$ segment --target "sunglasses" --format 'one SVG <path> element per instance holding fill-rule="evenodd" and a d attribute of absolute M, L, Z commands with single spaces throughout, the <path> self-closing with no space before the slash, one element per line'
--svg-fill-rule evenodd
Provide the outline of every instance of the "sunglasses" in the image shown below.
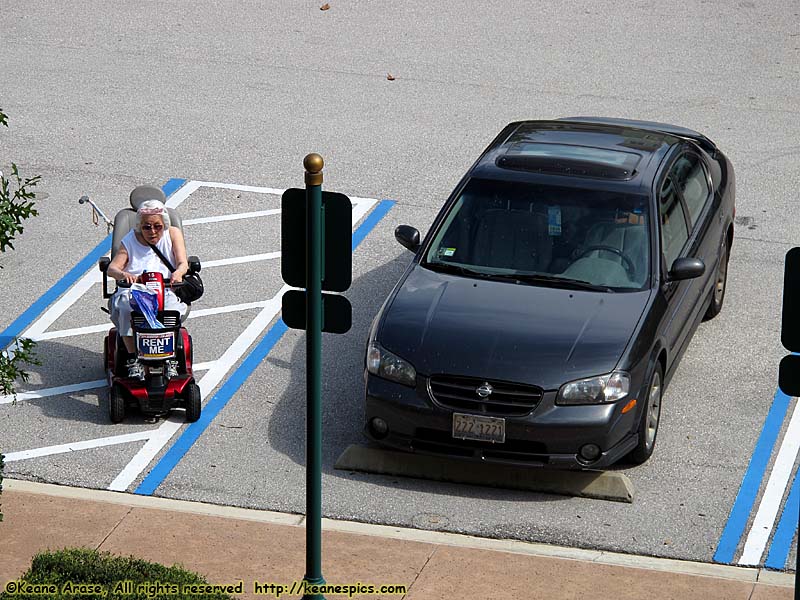
<path fill-rule="evenodd" d="M 142 230 L 149 231 L 156 231 L 156 232 L 160 231 L 164 229 L 164 226 L 162 225 L 143 224 L 141 227 Z"/>

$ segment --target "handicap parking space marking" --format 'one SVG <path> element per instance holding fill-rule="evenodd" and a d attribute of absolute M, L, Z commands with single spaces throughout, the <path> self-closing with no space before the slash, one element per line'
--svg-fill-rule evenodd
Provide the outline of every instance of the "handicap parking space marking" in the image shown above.
<path fill-rule="evenodd" d="M 178 464 L 214 419 L 255 369 L 266 357 L 288 329 L 282 319 L 279 319 L 239 366 L 229 379 L 207 403 L 198 421 L 189 425 L 171 447 L 133 492 L 142 495 L 152 495 L 158 487 Z M 353 234 L 352 241 L 352 252 L 365 239 L 367 235 L 386 215 L 395 203 L 390 200 L 383 200 L 363 221 Z M 124 491 L 128 487 L 114 487 L 115 483 L 120 486 L 127 480 L 121 480 L 112 484 L 108 489 Z M 354 215 L 353 224 L 357 222 Z M 288 290 L 290 286 L 283 286 Z"/>
<path fill-rule="evenodd" d="M 0 335 L 4 347 L 13 352 L 15 337 L 28 338 L 38 341 L 57 339 L 104 332 L 112 328 L 110 323 L 60 330 L 49 331 L 50 327 L 91 288 L 102 281 L 102 274 L 95 268 L 100 257 L 107 255 L 112 240 L 110 234 L 88 255 Z M 108 488 L 123 491 L 132 483 L 185 423 L 176 416 L 170 416 L 159 428 L 128 434 L 104 437 L 7 453 L 6 462 L 14 462 L 31 458 L 145 440 L 144 445 Z M 195 310 L 190 313 L 189 318 L 260 309 L 256 316 L 239 336 L 217 360 L 196 364 L 194 370 L 207 372 L 198 381 L 203 397 L 207 398 L 244 354 L 280 312 L 282 294 L 290 288 L 285 284 L 276 295 L 267 300 Z M 229 189 L 264 194 L 282 195 L 282 189 L 222 183 L 172 179 L 162 188 L 170 194 L 165 205 L 176 209 L 196 191 L 204 187 Z M 353 234 L 353 249 L 388 211 L 393 202 L 352 196 L 352 225 L 364 219 L 362 226 Z M 21 401 L 47 398 L 70 393 L 107 387 L 106 379 L 89 381 L 19 392 L 15 395 L 0 396 L 0 405 Z M 280 208 L 183 220 L 184 225 L 192 225 L 280 216 Z M 211 260 L 202 263 L 204 269 L 280 258 L 280 251 Z M 284 327 L 280 318 L 270 331 Z"/>
<path fill-rule="evenodd" d="M 763 565 L 773 569 L 785 569 L 793 540 L 797 532 L 797 525 L 800 478 L 798 474 L 797 459 L 800 452 L 800 402 L 788 396 L 778 389 L 775 395 L 738 493 L 719 541 L 713 558 L 714 562 L 744 566 L 761 566 L 764 554 L 768 553 Z M 776 457 L 768 474 L 769 461 L 774 454 Z M 780 434 L 788 418 L 789 422 L 781 439 Z M 783 511 L 778 521 L 778 514 L 783 503 Z M 737 561 L 736 556 L 741 545 L 742 549 Z M 761 500 L 757 501 L 762 488 Z M 795 406 L 790 410 L 793 401 Z"/>

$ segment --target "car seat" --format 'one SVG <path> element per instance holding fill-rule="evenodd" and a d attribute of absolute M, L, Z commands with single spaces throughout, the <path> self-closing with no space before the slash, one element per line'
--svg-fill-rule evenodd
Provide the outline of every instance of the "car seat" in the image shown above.
<path fill-rule="evenodd" d="M 478 265 L 534 272 L 545 271 L 550 263 L 552 254 L 552 240 L 548 234 L 547 219 L 546 215 L 535 212 L 520 210 L 490 209 L 481 215 L 477 224 L 472 251 L 472 263 Z"/>
<path fill-rule="evenodd" d="M 621 223 L 614 221 L 596 222 L 589 230 L 581 247 L 586 248 L 593 246 L 608 246 L 617 249 L 632 262 L 633 270 L 629 267 L 627 262 L 616 252 L 599 249 L 591 251 L 574 262 L 564 270 L 563 274 L 568 277 L 587 280 L 601 284 L 620 287 L 639 287 L 644 284 L 648 271 L 647 264 L 648 254 L 646 244 L 647 232 L 645 223 Z"/>

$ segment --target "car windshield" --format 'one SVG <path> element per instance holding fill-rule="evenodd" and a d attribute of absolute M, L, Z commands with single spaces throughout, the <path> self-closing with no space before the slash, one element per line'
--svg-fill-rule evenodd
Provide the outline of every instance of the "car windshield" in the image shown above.
<path fill-rule="evenodd" d="M 425 257 L 424 267 L 478 277 L 506 278 L 538 285 L 561 285 L 611 291 L 638 290 L 645 286 L 649 277 L 649 251 L 648 200 L 646 196 L 620 194 L 615 192 L 548 186 L 526 183 L 473 179 L 468 183 L 440 226 Z"/>

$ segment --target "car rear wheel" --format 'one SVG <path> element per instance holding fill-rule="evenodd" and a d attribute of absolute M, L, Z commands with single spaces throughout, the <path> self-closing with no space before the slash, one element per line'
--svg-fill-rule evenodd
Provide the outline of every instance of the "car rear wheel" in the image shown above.
<path fill-rule="evenodd" d="M 712 319 L 720 313 L 723 305 L 726 290 L 728 259 L 728 246 L 727 241 L 723 244 L 723 247 L 715 277 L 714 287 L 712 290 L 710 302 L 704 317 L 704 320 Z"/>
<path fill-rule="evenodd" d="M 647 404 L 642 410 L 638 430 L 638 444 L 627 458 L 634 464 L 642 464 L 650 458 L 654 449 L 660 421 L 661 407 L 663 374 L 661 364 L 657 363 L 649 382 L 646 400 Z"/>

